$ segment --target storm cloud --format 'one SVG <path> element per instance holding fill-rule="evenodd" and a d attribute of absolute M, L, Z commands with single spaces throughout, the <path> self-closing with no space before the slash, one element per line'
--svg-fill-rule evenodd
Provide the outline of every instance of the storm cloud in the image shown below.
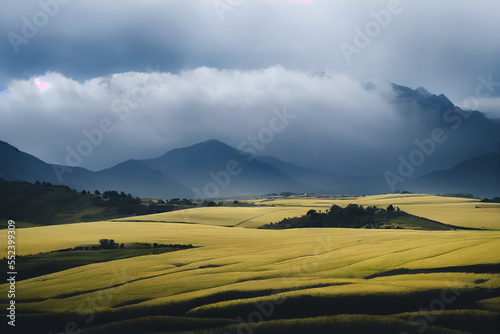
<path fill-rule="evenodd" d="M 171 149 L 214 138 L 221 140 L 235 147 L 254 147 L 258 153 L 276 155 L 286 160 L 292 160 L 296 152 L 309 152 L 312 165 L 324 159 L 324 153 L 337 147 L 348 150 L 353 147 L 388 144 L 387 130 L 396 126 L 400 119 L 388 100 L 393 91 L 387 86 L 381 85 L 381 90 L 366 90 L 360 83 L 345 75 L 331 75 L 287 70 L 279 66 L 254 71 L 222 70 L 205 67 L 174 74 L 155 71 L 149 72 L 129 72 L 96 78 L 80 83 L 55 72 L 49 72 L 38 78 L 50 86 L 41 89 L 30 80 L 14 80 L 8 90 L 9 97 L 0 104 L 1 132 L 15 144 L 33 154 L 39 151 L 43 142 L 43 155 L 37 155 L 45 161 L 71 164 L 73 160 L 65 161 L 69 151 L 78 151 L 79 142 L 95 140 L 91 152 L 82 154 L 80 166 L 95 169 L 107 167 L 127 159 L 151 157 L 162 154 Z M 80 151 L 87 152 L 89 147 L 80 147 Z"/>
<path fill-rule="evenodd" d="M 111 166 L 126 159 L 154 157 L 171 149 L 214 138 L 236 147 L 259 137 L 259 153 L 273 155 L 285 160 L 325 170 L 365 172 L 362 159 L 380 154 L 379 147 L 391 147 L 394 153 L 401 141 L 415 139 L 404 133 L 395 141 L 402 120 L 390 102 L 392 93 L 388 81 L 416 88 L 422 86 L 436 94 L 443 93 L 458 105 L 475 96 L 480 77 L 491 77 L 494 84 L 476 101 L 493 117 L 498 114 L 500 90 L 499 36 L 500 24 L 497 18 L 500 6 L 497 1 L 348 1 L 251 0 L 233 1 L 216 0 L 156 1 L 86 1 L 48 0 L 17 2 L 1 0 L 0 20 L 0 138 L 48 162 L 66 163 L 68 149 L 77 150 L 79 144 L 93 134 L 95 142 L 78 164 L 94 170 Z M 269 131 L 273 117 L 285 110 L 290 116 L 289 123 L 280 131 Z M 33 81 L 36 75 L 50 86 L 42 90 Z M 376 90 L 366 90 L 362 82 L 376 82 Z M 104 133 L 100 139 L 95 129 Z M 364 149 L 356 155 L 349 152 Z"/>

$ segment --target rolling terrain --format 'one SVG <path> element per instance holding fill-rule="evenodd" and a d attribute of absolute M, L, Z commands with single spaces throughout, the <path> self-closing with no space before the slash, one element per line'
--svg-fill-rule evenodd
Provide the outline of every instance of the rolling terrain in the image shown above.
<path fill-rule="evenodd" d="M 24 256 L 95 243 L 103 237 L 127 244 L 139 243 L 192 244 L 194 248 L 153 255 L 141 255 L 85 265 L 17 282 L 18 324 L 20 333 L 42 329 L 56 333 L 63 332 L 69 322 L 74 330 L 82 329 L 82 333 L 176 333 L 185 332 L 208 333 L 239 333 L 245 330 L 255 333 L 331 333 L 367 332 L 378 333 L 401 332 L 416 333 L 424 328 L 429 333 L 491 333 L 500 328 L 498 321 L 500 309 L 500 256 L 497 251 L 500 240 L 500 231 L 491 230 L 461 231 L 386 230 L 333 228 L 308 228 L 284 230 L 264 230 L 244 227 L 240 223 L 266 217 L 301 211 L 303 216 L 310 208 L 328 208 L 333 203 L 391 203 L 403 207 L 439 208 L 443 215 L 447 209 L 449 222 L 454 222 L 452 213 L 457 207 L 477 204 L 477 200 L 419 195 L 383 195 L 379 196 L 330 200 L 310 198 L 263 200 L 253 200 L 256 204 L 269 206 L 200 208 L 147 216 L 140 221 L 134 217 L 111 221 L 26 228 L 17 230 L 18 254 Z M 469 225 L 484 225 L 479 215 Z M 194 212 L 182 220 L 182 216 L 168 217 L 190 211 Z M 65 254 L 61 253 L 57 263 L 64 266 Z M 488 214 L 498 217 L 500 207 Z M 6 293 L 7 284 L 2 284 L 0 294 Z M 0 238 L 7 237 L 4 229 Z"/>
<path fill-rule="evenodd" d="M 327 324 L 352 329 L 358 326 L 374 326 L 382 332 L 390 328 L 416 331 L 420 324 L 407 321 L 412 316 L 419 318 L 418 307 L 427 307 L 446 290 L 446 300 L 452 300 L 454 288 L 459 291 L 454 302 L 446 303 L 446 314 L 436 311 L 437 321 L 428 325 L 438 333 L 442 323 L 448 328 L 461 329 L 455 321 L 462 318 L 464 312 L 478 324 L 494 327 L 500 294 L 499 255 L 496 251 L 500 236 L 498 232 L 468 231 L 439 232 L 394 230 L 308 229 L 277 231 L 231 228 L 202 225 L 114 222 L 91 223 L 30 228 L 19 231 L 20 248 L 24 254 L 95 242 L 96 235 L 109 236 L 124 242 L 143 242 L 194 243 L 199 248 L 88 265 L 40 277 L 18 282 L 19 322 L 27 326 L 35 319 L 38 326 L 45 324 L 48 330 L 61 331 L 67 321 L 74 319 L 82 328 L 103 326 L 101 332 L 119 332 L 127 328 L 131 332 L 138 326 L 151 326 L 151 332 L 171 332 L 169 328 L 198 329 L 204 326 L 212 328 L 230 326 L 215 332 L 237 331 L 239 317 L 246 319 L 261 305 L 274 304 L 275 312 L 263 318 L 262 328 L 284 325 L 283 330 L 297 322 L 310 329 Z M 410 269 L 426 269 L 426 273 L 397 274 L 373 278 L 369 276 L 401 268 Z M 480 266 L 489 266 L 489 271 L 481 270 Z M 153 322 L 152 316 L 160 317 Z"/>
<path fill-rule="evenodd" d="M 0 178 L 0 205 L 2 209 L 0 213 L 0 228 L 6 228 L 8 219 L 16 216 L 17 228 L 44 225 L 76 223 L 122 217 L 134 214 L 143 214 L 176 210 L 194 205 L 191 201 L 187 201 L 191 205 L 168 204 L 163 201 L 159 204 L 148 201 L 143 204 L 139 198 L 133 198 L 130 194 L 120 193 L 113 191 L 106 191 L 102 194 L 98 193 L 92 194 L 88 191 L 79 192 L 66 186 L 54 185 L 45 182 L 41 183 L 37 181 L 36 183 L 6 181 Z"/>

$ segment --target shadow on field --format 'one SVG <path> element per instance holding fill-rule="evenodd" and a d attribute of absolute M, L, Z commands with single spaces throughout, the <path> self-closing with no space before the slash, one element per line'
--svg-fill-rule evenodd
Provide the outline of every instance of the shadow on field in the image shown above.
<path fill-rule="evenodd" d="M 455 266 L 434 268 L 412 269 L 408 269 L 404 268 L 398 269 L 377 273 L 364 277 L 364 279 L 372 279 L 377 277 L 381 277 L 403 275 L 421 274 L 436 273 L 463 273 L 486 274 L 496 274 L 500 273 L 500 263 L 495 264 L 482 264 L 463 266 Z"/>
<path fill-rule="evenodd" d="M 220 334 L 247 333 L 241 327 L 251 314 L 258 310 L 254 299 L 245 301 L 249 298 L 263 297 L 270 304 L 273 296 L 280 297 L 276 293 L 285 291 L 262 290 L 258 291 L 228 291 L 174 303 L 150 306 L 132 305 L 119 308 L 113 311 L 97 312 L 92 320 L 88 324 L 83 320 L 91 317 L 75 313 L 45 314 L 26 314 L 19 310 L 16 333 L 65 332 L 65 325 L 73 321 L 75 328 L 82 329 L 81 334 L 108 333 L 163 333 L 188 332 Z M 393 294 L 352 295 L 345 296 L 301 295 L 288 297 L 275 304 L 265 317 L 261 314 L 262 321 L 257 324 L 252 324 L 251 333 L 397 333 L 404 330 L 415 334 L 419 324 L 408 320 L 412 317 L 425 319 L 419 310 L 423 308 L 429 308 L 431 301 L 442 298 L 443 289 L 409 293 Z M 473 288 L 460 290 L 458 297 L 437 314 L 435 320 L 429 323 L 425 333 L 450 333 L 450 329 L 455 330 L 466 330 L 461 333 L 497 333 L 500 328 L 498 321 L 498 314 L 482 310 L 476 302 L 500 296 L 500 289 Z M 225 301 L 229 303 L 214 304 Z"/>
<path fill-rule="evenodd" d="M 343 314 L 358 314 L 387 315 L 418 311 L 420 307 L 428 307 L 431 301 L 442 298 L 443 289 L 416 292 L 395 294 L 384 294 L 380 293 L 367 295 L 345 295 L 341 296 L 335 295 L 306 295 L 292 296 L 282 300 L 282 304 L 276 307 L 269 319 L 283 319 L 302 318 Z M 255 303 L 240 301 L 237 303 L 226 306 L 220 305 L 210 305 L 189 311 L 187 315 L 195 317 L 212 318 L 226 318 L 235 319 L 240 316 L 249 314 L 256 310 Z M 446 305 L 446 309 L 478 309 L 477 301 L 500 296 L 500 288 L 495 289 L 475 288 L 461 291 L 459 296 L 453 302 Z"/>

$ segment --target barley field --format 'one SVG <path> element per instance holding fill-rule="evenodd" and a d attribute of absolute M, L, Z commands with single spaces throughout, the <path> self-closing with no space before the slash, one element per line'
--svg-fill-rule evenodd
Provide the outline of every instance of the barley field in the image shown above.
<path fill-rule="evenodd" d="M 148 222 L 158 222 L 167 223 L 180 222 L 190 224 L 199 224 L 230 227 L 244 227 L 255 228 L 272 222 L 276 222 L 289 217 L 301 216 L 307 213 L 309 208 L 300 207 L 278 207 L 266 206 L 264 207 L 210 207 L 196 208 L 157 214 L 117 219 L 113 221 L 125 222 L 129 221 Z M 319 210 L 324 210 L 324 206 L 311 206 L 310 208 Z"/>
<path fill-rule="evenodd" d="M 193 244 L 194 248 L 153 255 L 147 255 L 81 266 L 16 282 L 19 333 L 63 332 L 100 333 L 336 333 L 466 333 L 493 333 L 500 328 L 498 321 L 500 313 L 500 230 L 454 231 L 381 230 L 332 228 L 269 230 L 241 227 L 256 227 L 267 219 L 290 215 L 301 215 L 310 208 L 328 208 L 333 201 L 307 199 L 270 201 L 268 207 L 229 208 L 221 207 L 192 209 L 187 219 L 180 212 L 176 212 L 117 220 L 19 229 L 16 236 L 18 254 L 23 256 L 81 245 L 95 244 L 100 238 L 109 238 L 121 243 Z M 412 206 L 419 208 L 437 206 L 451 221 L 454 204 L 470 211 L 469 203 L 476 206 L 475 201 L 420 196 L 385 196 L 357 198 L 357 204 Z M 0 295 L 5 297 L 9 286 L 4 284 L 0 286 Z M 488 224 L 475 216 L 472 226 Z M 6 240 L 6 230 L 0 232 L 0 240 Z"/>
<path fill-rule="evenodd" d="M 391 194 L 371 196 L 327 199 L 307 198 L 294 198 L 267 200 L 268 199 L 246 200 L 239 202 L 258 205 L 249 207 L 206 207 L 149 215 L 117 219 L 115 221 L 161 222 L 166 223 L 178 222 L 219 226 L 255 228 L 271 222 L 276 222 L 286 218 L 305 215 L 309 209 L 321 210 L 325 211 L 334 204 L 344 207 L 351 203 L 367 206 L 376 206 L 384 209 L 391 204 L 397 206 L 402 210 L 414 215 L 452 225 L 463 227 L 485 229 L 500 229 L 500 203 L 483 203 L 476 199 L 471 199 L 415 194 Z"/>
<path fill-rule="evenodd" d="M 333 204 L 344 207 L 351 203 L 367 206 L 368 205 L 384 208 L 391 204 L 398 206 L 402 210 L 414 215 L 438 221 L 442 223 L 464 227 L 490 229 L 500 229 L 500 203 L 483 203 L 476 199 L 435 196 L 420 194 L 390 194 L 386 195 L 379 195 L 350 198 L 319 199 L 313 198 L 297 198 L 269 200 L 259 200 L 254 202 L 263 205 L 270 205 L 292 207 L 319 208 L 328 209 Z"/>

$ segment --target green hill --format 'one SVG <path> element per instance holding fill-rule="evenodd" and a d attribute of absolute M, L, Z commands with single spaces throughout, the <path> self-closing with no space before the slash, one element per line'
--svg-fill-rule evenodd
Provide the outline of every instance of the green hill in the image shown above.
<path fill-rule="evenodd" d="M 115 191 L 107 191 L 102 194 L 95 195 L 85 191 L 79 192 L 66 186 L 54 185 L 50 183 L 44 183 L 37 182 L 33 184 L 27 182 L 13 181 L 6 181 L 0 178 L 0 228 L 6 228 L 8 219 L 16 221 L 16 227 L 28 227 L 42 225 L 64 224 L 104 220 L 136 215 L 165 212 L 180 209 L 177 205 L 167 203 L 144 205 L 138 197 L 134 198 L 129 194 L 119 193 Z"/>
<path fill-rule="evenodd" d="M 445 224 L 406 213 L 391 205 L 386 209 L 378 208 L 375 206 L 364 207 L 356 204 L 350 204 L 343 208 L 335 204 L 325 213 L 319 213 L 314 210 L 310 210 L 307 214 L 301 217 L 287 218 L 279 222 L 265 225 L 259 228 L 269 229 L 308 228 L 326 227 L 382 229 L 403 229 L 426 230 L 444 230 L 471 229 Z"/>
<path fill-rule="evenodd" d="M 5 228 L 7 219 L 16 220 L 16 227 L 24 227 L 36 225 L 45 225 L 71 223 L 75 223 L 85 221 L 93 221 L 114 218 L 118 216 L 116 208 L 99 206 L 92 204 L 95 196 L 87 193 L 83 194 L 66 186 L 56 186 L 49 183 L 38 183 L 32 184 L 25 182 L 13 182 L 0 179 L 0 206 L 2 209 L 0 213 L 1 223 L 1 228 Z"/>

